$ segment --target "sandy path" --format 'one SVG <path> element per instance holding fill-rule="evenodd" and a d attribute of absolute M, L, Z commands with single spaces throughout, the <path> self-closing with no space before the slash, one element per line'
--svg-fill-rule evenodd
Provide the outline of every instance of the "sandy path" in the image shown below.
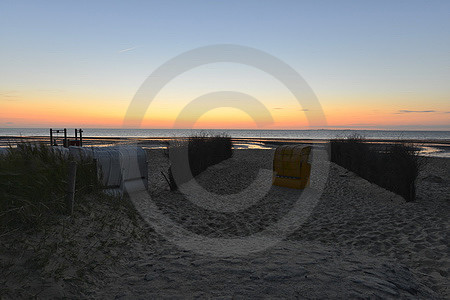
<path fill-rule="evenodd" d="M 388 260 L 369 258 L 352 252 L 348 253 L 336 248 L 325 247 L 317 243 L 293 242 L 283 242 L 269 250 L 244 257 L 214 258 L 197 255 L 190 252 L 172 250 L 161 255 L 153 257 L 155 259 L 137 261 L 133 271 L 137 276 L 126 281 L 120 288 L 112 286 L 108 294 L 120 297 L 143 297 L 150 298 L 171 297 L 232 298 L 256 298 L 260 297 L 301 298 L 313 299 L 322 298 L 353 298 L 364 297 L 393 298 L 421 298 L 431 299 L 436 296 L 420 283 L 406 267 Z"/>
<path fill-rule="evenodd" d="M 369 261 L 375 259 L 379 262 L 378 267 L 371 266 L 374 271 L 383 264 L 382 259 L 396 262 L 411 269 L 412 273 L 428 286 L 442 295 L 449 296 L 447 284 L 449 263 L 448 256 L 448 187 L 444 179 L 449 169 L 448 161 L 444 159 L 430 159 L 418 182 L 418 201 L 405 204 L 402 198 L 364 180 L 336 165 L 332 165 L 325 191 L 313 213 L 304 225 L 289 236 L 289 241 L 295 241 L 295 247 L 300 248 L 304 242 L 315 243 L 316 247 L 325 247 L 325 252 L 336 248 L 352 252 L 348 255 L 353 258 L 354 267 L 360 271 L 365 268 Z M 263 199 L 249 208 L 238 213 L 223 213 L 201 208 L 186 200 L 181 193 L 172 193 L 163 189 L 165 183 L 161 181 L 159 187 L 152 190 L 153 199 L 161 210 L 172 220 L 191 232 L 208 237 L 244 237 L 258 232 L 280 219 L 287 213 L 298 198 L 298 192 L 288 189 L 273 187 Z M 259 168 L 271 169 L 272 151 L 256 150 L 236 151 L 234 158 L 208 169 L 196 179 L 204 189 L 221 194 L 238 193 L 246 188 L 249 182 L 255 178 Z M 332 260 L 328 262 L 331 273 L 342 274 L 341 280 L 349 276 Z M 288 251 L 282 254 L 289 258 L 292 253 Z M 379 276 L 377 280 L 384 280 L 383 276 Z M 376 295 L 382 297 L 387 296 L 381 293 Z M 318 280 L 328 281 L 326 277 Z M 398 280 L 403 280 L 399 274 Z"/>

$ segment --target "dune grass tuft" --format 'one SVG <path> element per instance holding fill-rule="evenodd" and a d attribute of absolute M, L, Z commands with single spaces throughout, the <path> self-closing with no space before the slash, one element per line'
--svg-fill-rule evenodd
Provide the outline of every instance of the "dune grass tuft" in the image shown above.
<path fill-rule="evenodd" d="M 190 171 L 193 177 L 198 175 L 209 167 L 222 161 L 232 157 L 232 142 L 231 137 L 225 134 L 217 135 L 214 136 L 207 133 L 201 133 L 201 134 L 187 138 L 188 139 L 173 141 L 169 146 L 169 158 L 171 162 L 171 165 L 168 172 L 169 174 L 169 179 L 168 179 L 171 190 L 177 190 L 177 184 L 181 184 L 191 179 L 191 176 L 179 168 L 182 164 L 182 160 L 188 159 Z M 177 180 L 174 179 L 174 170 L 178 170 Z"/>
<path fill-rule="evenodd" d="M 7 153 L 0 156 L 0 230 L 23 227 L 28 228 L 37 227 L 45 223 L 54 216 L 63 213 L 67 210 L 65 202 L 69 161 L 74 158 L 65 155 L 44 144 L 19 143 L 16 148 L 10 147 Z M 84 194 L 99 190 L 100 186 L 97 176 L 95 162 L 91 159 L 77 159 L 76 200 Z"/>
<path fill-rule="evenodd" d="M 411 144 L 403 143 L 395 143 L 382 146 L 368 143 L 362 136 L 352 136 L 344 139 L 336 139 L 331 141 L 331 161 L 336 163 L 349 170 L 357 174 L 363 178 L 397 194 L 401 196 L 407 201 L 414 201 L 416 196 L 415 183 L 420 170 L 421 162 L 417 148 Z"/>

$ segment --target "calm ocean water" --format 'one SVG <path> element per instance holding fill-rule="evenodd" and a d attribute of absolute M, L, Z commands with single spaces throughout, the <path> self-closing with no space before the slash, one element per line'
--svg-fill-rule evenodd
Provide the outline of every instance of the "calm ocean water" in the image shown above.
<path fill-rule="evenodd" d="M 435 140 L 450 141 L 450 131 L 401 131 L 379 130 L 203 130 L 204 131 L 214 133 L 226 133 L 235 138 L 279 138 L 302 139 L 330 139 L 349 136 L 353 134 L 358 134 L 368 139 L 407 140 Z M 109 129 L 85 128 L 83 135 L 86 137 L 182 137 L 187 136 L 201 132 L 202 130 L 166 129 Z M 49 136 L 49 128 L 0 128 L 0 136 Z M 73 129 L 68 129 L 68 135 L 73 136 Z"/>

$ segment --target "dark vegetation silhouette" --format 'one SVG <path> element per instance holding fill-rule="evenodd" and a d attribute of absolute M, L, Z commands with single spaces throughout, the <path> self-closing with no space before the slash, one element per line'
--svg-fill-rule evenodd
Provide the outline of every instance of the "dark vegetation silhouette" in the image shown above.
<path fill-rule="evenodd" d="M 44 144 L 19 143 L 16 148 L 10 147 L 7 153 L 0 156 L 0 231 L 13 228 L 36 228 L 51 220 L 54 216 L 67 212 L 65 199 L 67 183 L 69 162 L 75 158 L 69 155 L 65 156 L 61 153 Z M 83 194 L 99 191 L 101 187 L 97 176 L 96 165 L 93 159 L 83 158 L 76 158 L 77 164 L 76 189 L 75 198 L 79 199 Z"/>
<path fill-rule="evenodd" d="M 363 178 L 401 196 L 407 201 L 414 201 L 416 196 L 415 184 L 422 162 L 418 154 L 418 149 L 411 144 L 399 142 L 387 145 L 374 144 L 368 143 L 362 136 L 352 136 L 342 139 L 336 139 L 331 141 L 331 161 L 357 174 Z"/>
<path fill-rule="evenodd" d="M 170 143 L 168 153 L 171 165 L 168 171 L 168 181 L 171 190 L 176 190 L 179 184 L 185 183 L 191 179 L 191 175 L 182 170 L 183 160 L 188 159 L 190 171 L 193 177 L 198 175 L 209 167 L 229 158 L 232 157 L 232 141 L 230 136 L 223 134 L 213 136 L 213 135 L 206 133 L 202 133 L 182 140 L 175 140 Z M 178 169 L 176 180 L 174 177 L 174 172 L 177 167 Z"/>

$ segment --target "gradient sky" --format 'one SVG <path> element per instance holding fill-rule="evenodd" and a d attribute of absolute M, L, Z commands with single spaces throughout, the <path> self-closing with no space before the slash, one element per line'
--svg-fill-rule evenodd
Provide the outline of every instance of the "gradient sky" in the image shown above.
<path fill-rule="evenodd" d="M 121 127 L 129 103 L 144 80 L 160 65 L 185 51 L 213 44 L 238 44 L 262 50 L 282 60 L 302 75 L 319 99 L 327 120 L 323 128 L 450 130 L 450 1 L 242 1 L 211 1 L 1 1 L 0 6 L 0 127 Z M 179 76 L 163 88 L 149 107 L 141 126 L 145 128 L 171 128 L 180 111 L 192 100 L 206 93 L 225 90 L 247 93 L 262 102 L 272 115 L 274 122 L 268 129 L 308 129 L 304 110 L 286 88 L 271 76 L 251 67 L 232 63 L 217 63 L 196 68 Z M 203 115 L 196 123 L 196 128 L 256 128 L 251 117 L 234 108 L 218 108 Z"/>

